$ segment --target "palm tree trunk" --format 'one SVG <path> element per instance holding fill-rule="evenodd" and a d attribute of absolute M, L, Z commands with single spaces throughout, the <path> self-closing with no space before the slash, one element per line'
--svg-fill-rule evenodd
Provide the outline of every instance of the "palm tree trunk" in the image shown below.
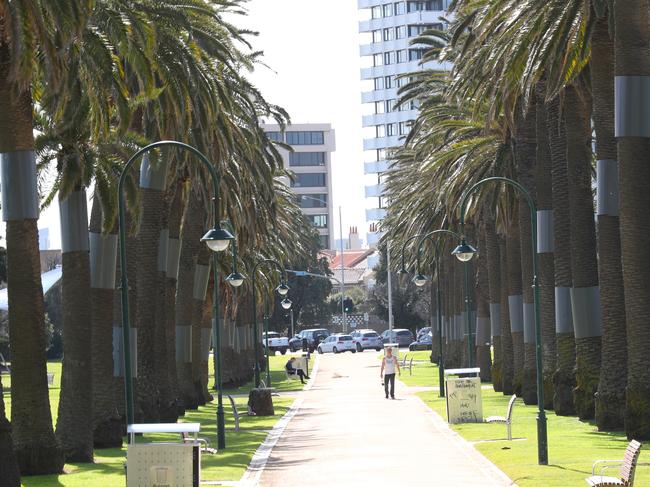
<path fill-rule="evenodd" d="M 522 393 L 523 371 L 524 364 L 523 307 L 521 266 L 521 252 L 519 236 L 520 236 L 518 215 L 514 215 L 506 236 L 506 252 L 508 283 L 508 306 L 510 317 L 510 332 L 512 336 L 514 368 L 513 384 L 515 392 L 519 397 Z"/>
<path fill-rule="evenodd" d="M 628 341 L 628 348 L 625 429 L 628 437 L 641 440 L 650 438 L 650 385 L 647 378 L 647 372 L 650 368 L 650 331 L 647 326 L 650 313 L 650 289 L 647 285 L 647 277 L 650 273 L 650 261 L 644 252 L 639 252 L 639 247 L 650 241 L 650 227 L 648 223 L 647 212 L 650 207 L 650 192 L 647 185 L 650 180 L 650 168 L 648 162 L 650 151 L 650 136 L 644 128 L 648 126 L 648 118 L 645 106 L 633 93 L 646 92 L 650 75 L 650 61 L 649 2 L 644 0 L 615 1 L 614 14 L 616 35 L 615 40 L 616 107 L 617 115 L 615 131 L 618 149 L 620 196 L 620 225 L 627 328 L 627 335 L 635 338 Z"/>
<path fill-rule="evenodd" d="M 600 430 L 620 430 L 624 427 L 625 389 L 621 386 L 627 382 L 627 347 L 625 311 L 625 297 L 622 270 L 618 207 L 618 175 L 616 141 L 614 134 L 614 42 L 609 33 L 608 15 L 604 15 L 595 22 L 591 43 L 592 47 L 592 58 L 598 62 L 591 63 L 590 70 L 593 95 L 593 118 L 596 137 L 596 152 L 598 163 L 598 208 L 597 212 L 598 264 L 602 321 L 602 346 L 601 367 L 597 394 L 595 400 L 595 412 L 596 422 Z"/>
<path fill-rule="evenodd" d="M 491 325 L 491 331 L 494 355 L 492 366 L 492 381 L 495 392 L 501 392 L 503 389 L 503 378 L 502 374 L 503 360 L 500 299 L 501 289 L 500 254 L 499 250 L 498 237 L 495 229 L 493 212 L 486 212 L 484 219 L 485 223 L 483 227 L 487 257 L 487 272 L 489 292 L 489 309 Z"/>
<path fill-rule="evenodd" d="M 482 252 L 478 254 L 478 258 L 476 266 L 477 271 L 474 289 L 474 295 L 476 298 L 476 366 L 480 368 L 480 376 L 482 381 L 488 382 L 492 380 L 492 375 L 491 368 L 492 364 L 491 353 L 491 345 L 489 295 L 489 289 L 487 271 L 487 254 Z M 478 232 L 478 242 L 479 248 L 486 249 L 485 233 L 484 229 L 485 225 L 481 224 Z"/>
<path fill-rule="evenodd" d="M 4 403 L 2 382 L 0 377 L 0 472 L 2 476 L 4 486 L 9 487 L 20 487 L 21 483 L 17 460 L 13 450 L 13 444 L 11 430 L 11 425 L 6 416 Z"/>
<path fill-rule="evenodd" d="M 161 216 L 164 212 L 164 192 L 166 177 L 166 166 L 161 160 L 157 166 L 151 163 L 151 159 L 144 156 L 140 171 L 140 188 L 142 213 L 137 240 L 136 252 L 138 265 L 136 279 L 137 284 L 136 293 L 137 298 L 136 325 L 138 332 L 138 375 L 137 400 L 144 415 L 143 422 L 158 422 L 160 418 L 160 408 L 161 394 L 158 374 L 156 370 L 156 350 L 157 334 L 163 331 L 156 328 L 156 306 L 158 295 L 158 285 L 160 281 L 158 262 L 158 253 L 161 234 Z"/>
<path fill-rule="evenodd" d="M 120 416 L 116 399 L 116 386 L 112 348 L 107 346 L 113 340 L 113 309 L 115 297 L 117 245 L 117 236 L 115 230 L 109 234 L 102 234 L 102 210 L 99 198 L 96 193 L 93 203 L 90 222 L 90 233 L 91 285 L 90 293 L 92 309 L 92 363 L 94 447 L 99 448 L 121 447 L 123 423 Z"/>
<path fill-rule="evenodd" d="M 579 94 L 576 87 L 571 86 L 566 89 L 565 103 L 567 146 L 567 172 L 571 187 L 569 195 L 571 229 L 572 273 L 573 278 L 572 303 L 574 330 L 576 341 L 576 387 L 574 391 L 574 402 L 579 419 L 593 419 L 595 412 L 594 395 L 597 390 L 600 371 L 601 347 L 601 337 L 602 333 L 598 284 L 598 273 L 591 173 L 591 101 L 586 93 Z"/>
<path fill-rule="evenodd" d="M 500 261 L 499 273 L 501 277 L 500 294 L 500 311 L 502 362 L 501 370 L 502 376 L 502 384 L 501 388 L 504 395 L 511 395 L 515 392 L 514 381 L 514 353 L 513 338 L 511 332 L 509 305 L 509 288 L 507 284 L 504 280 L 508 279 L 508 273 L 506 239 L 504 236 L 499 236 L 497 241 L 498 245 Z"/>
<path fill-rule="evenodd" d="M 533 279 L 532 264 L 533 258 L 531 228 L 532 223 L 530 209 L 523 195 L 519 195 L 519 236 L 521 260 L 523 307 L 523 321 L 524 359 L 522 375 L 522 395 L 525 405 L 537 404 L 536 369 L 536 344 L 534 314 L 534 299 L 532 285 Z M 523 114 L 521 107 L 516 107 L 516 161 L 517 179 L 529 192 L 534 200 L 536 195 L 534 173 L 536 154 L 536 106 L 533 99 L 530 106 Z"/>
<path fill-rule="evenodd" d="M 199 401 L 192 373 L 192 327 L 195 301 L 193 296 L 195 275 L 195 269 L 200 247 L 205 245 L 199 241 L 204 231 L 205 210 L 198 196 L 194 191 L 190 190 L 182 224 L 181 248 L 176 299 L 176 356 L 178 379 L 184 406 L 185 409 L 198 409 Z"/>
<path fill-rule="evenodd" d="M 557 366 L 553 378 L 554 388 L 553 407 L 557 415 L 575 415 L 575 408 L 573 398 L 573 389 L 575 385 L 575 342 L 570 304 L 570 290 L 573 284 L 571 259 L 571 224 L 569 214 L 569 196 L 566 154 L 566 124 L 560 109 L 560 99 L 556 98 L 547 104 L 547 123 L 552 165 L 551 173 L 552 185 L 553 228 L 554 242 L 555 300 L 555 324 L 557 352 Z"/>
<path fill-rule="evenodd" d="M 90 291 L 90 268 L 87 203 L 85 190 L 78 190 L 71 193 L 66 199 L 59 202 L 60 207 L 62 238 L 62 264 L 63 269 L 62 288 L 63 328 L 63 359 L 60 400 L 59 404 L 56 434 L 61 444 L 66 460 L 72 462 L 93 462 L 92 363 L 92 329 L 89 325 L 92 321 Z"/>
<path fill-rule="evenodd" d="M 555 270 L 553 248 L 553 204 L 551 170 L 552 166 L 548 136 L 546 104 L 544 98 L 546 94 L 546 81 L 539 81 L 536 88 L 536 137 L 537 141 L 536 154 L 535 181 L 537 204 L 537 230 L 538 234 L 537 249 L 539 257 L 539 275 L 542 341 L 543 379 L 545 404 L 545 409 L 552 409 L 554 392 L 553 375 L 556 369 L 557 355 L 555 327 L 555 307 L 554 276 Z"/>
<path fill-rule="evenodd" d="M 12 355 L 12 421 L 14 446 L 21 474 L 42 474 L 59 473 L 63 466 L 63 455 L 53 431 L 47 380 L 45 345 L 44 310 L 37 228 L 38 209 L 32 116 L 32 98 L 29 90 L 18 92 L 9 78 L 9 66 L 12 62 L 9 47 L 5 44 L 0 44 L 0 162 L 4 179 L 9 172 L 18 177 L 17 187 L 2 192 L 3 217 L 6 224 L 8 297 L 9 303 L 9 321 Z M 21 205 L 17 196 L 30 201 L 30 205 Z"/>
<path fill-rule="evenodd" d="M 203 405 L 213 398 L 207 390 L 207 380 L 203 383 L 203 368 L 207 379 L 208 357 L 203 356 L 203 345 L 205 341 L 209 344 L 210 336 L 205 336 L 204 330 L 210 330 L 211 313 L 209 311 L 211 308 L 207 305 L 208 311 L 206 318 L 206 298 L 211 272 L 210 251 L 206 245 L 201 245 L 198 251 L 195 272 L 193 293 L 192 326 L 192 379 L 198 400 L 198 404 Z"/>

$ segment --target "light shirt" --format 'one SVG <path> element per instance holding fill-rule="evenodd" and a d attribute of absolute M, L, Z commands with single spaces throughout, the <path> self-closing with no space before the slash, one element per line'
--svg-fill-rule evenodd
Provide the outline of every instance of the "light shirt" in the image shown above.
<path fill-rule="evenodd" d="M 385 367 L 384 365 L 385 374 L 395 374 L 395 369 L 396 359 L 395 355 L 390 357 L 386 356 L 384 360 L 385 360 Z"/>

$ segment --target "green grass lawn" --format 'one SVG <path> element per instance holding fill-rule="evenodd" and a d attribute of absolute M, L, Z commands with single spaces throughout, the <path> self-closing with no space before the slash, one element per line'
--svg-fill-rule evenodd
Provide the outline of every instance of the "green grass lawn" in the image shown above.
<path fill-rule="evenodd" d="M 286 413 L 295 398 L 289 397 L 274 397 L 275 417 L 240 416 L 240 432 L 234 432 L 234 419 L 229 401 L 225 398 L 224 405 L 226 424 L 226 449 L 215 455 L 202 455 L 202 481 L 228 480 L 235 481 L 241 478 L 258 446 L 263 442 L 267 434 L 264 430 L 270 430 L 281 416 Z M 126 447 L 119 449 L 103 449 L 95 450 L 95 464 L 65 464 L 65 474 L 57 475 L 25 477 L 21 480 L 24 487 L 51 487 L 62 486 L 69 487 L 104 486 L 117 487 L 125 485 L 124 466 L 126 458 Z M 208 441 L 211 447 L 216 447 L 216 398 L 213 402 L 194 411 L 188 411 L 181 422 L 201 422 L 201 431 L 200 436 Z M 272 387 L 282 391 L 297 391 L 303 387 L 299 380 L 287 381 L 283 368 L 288 358 L 281 356 L 271 357 Z M 53 421 L 56 425 L 61 375 L 61 362 L 48 362 L 48 371 L 55 374 L 54 383 L 49 389 Z M 11 383 L 9 376 L 3 375 L 2 382 L 5 389 L 4 401 L 9 418 L 11 413 L 10 389 Z M 247 397 L 234 398 L 240 415 L 246 411 Z M 250 383 L 240 388 L 224 392 L 224 394 L 243 394 L 248 392 L 252 385 Z M 177 441 L 178 437 L 174 435 L 156 435 L 150 438 L 160 441 L 167 440 Z"/>
<path fill-rule="evenodd" d="M 291 356 L 278 354 L 270 357 L 271 387 L 280 392 L 299 391 L 304 387 L 300 380 L 287 380 L 284 370 L 284 366 Z M 253 380 L 239 387 L 224 390 L 224 394 L 247 394 L 254 387 Z M 310 372 L 316 359 L 313 354 L 309 364 Z M 266 383 L 267 377 L 265 370 L 261 374 L 261 379 Z M 210 360 L 210 377 L 212 377 L 212 360 Z"/>
<path fill-rule="evenodd" d="M 513 441 L 507 442 L 505 424 L 470 424 L 450 425 L 456 431 L 469 441 L 474 442 L 477 449 L 503 471 L 521 487 L 585 485 L 584 479 L 590 475 L 593 462 L 598 459 L 622 459 L 628 442 L 623 433 L 599 433 L 593 423 L 580 421 L 574 417 L 558 417 L 551 411 L 547 411 L 548 424 L 549 466 L 541 466 L 537 465 L 537 443 L 536 426 L 537 406 L 525 406 L 520 398 L 514 405 L 513 418 Z M 505 415 L 507 404 L 509 398 L 493 391 L 482 389 L 484 417 L 495 415 Z M 446 420 L 445 398 L 439 398 L 437 390 L 417 393 L 430 407 Z M 639 486 L 650 485 L 650 467 L 638 466 L 635 485 Z M 648 461 L 650 454 L 642 451 L 640 462 Z M 610 475 L 619 475 L 616 468 Z"/>

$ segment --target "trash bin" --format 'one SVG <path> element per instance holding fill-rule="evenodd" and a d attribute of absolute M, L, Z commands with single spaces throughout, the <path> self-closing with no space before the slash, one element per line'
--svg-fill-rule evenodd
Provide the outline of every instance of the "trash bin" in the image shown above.
<path fill-rule="evenodd" d="M 483 423 L 482 402 L 480 372 L 480 368 L 467 368 L 465 369 L 449 369 L 445 370 L 446 401 L 448 421 L 450 424 L 459 423 Z"/>

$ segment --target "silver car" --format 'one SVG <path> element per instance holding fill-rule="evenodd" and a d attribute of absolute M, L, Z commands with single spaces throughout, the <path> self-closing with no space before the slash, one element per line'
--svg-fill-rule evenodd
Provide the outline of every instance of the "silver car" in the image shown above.
<path fill-rule="evenodd" d="M 397 343 L 401 347 L 407 347 L 415 340 L 411 331 L 407 329 L 400 329 L 394 328 L 391 334 L 390 330 L 383 331 L 381 338 L 384 344 L 393 343 Z"/>
<path fill-rule="evenodd" d="M 382 342 L 381 338 L 377 332 L 371 329 L 362 329 L 360 330 L 356 330 L 350 334 L 355 342 L 356 350 L 360 352 L 364 351 L 366 349 L 375 349 L 376 351 L 380 351 L 382 347 Z"/>

